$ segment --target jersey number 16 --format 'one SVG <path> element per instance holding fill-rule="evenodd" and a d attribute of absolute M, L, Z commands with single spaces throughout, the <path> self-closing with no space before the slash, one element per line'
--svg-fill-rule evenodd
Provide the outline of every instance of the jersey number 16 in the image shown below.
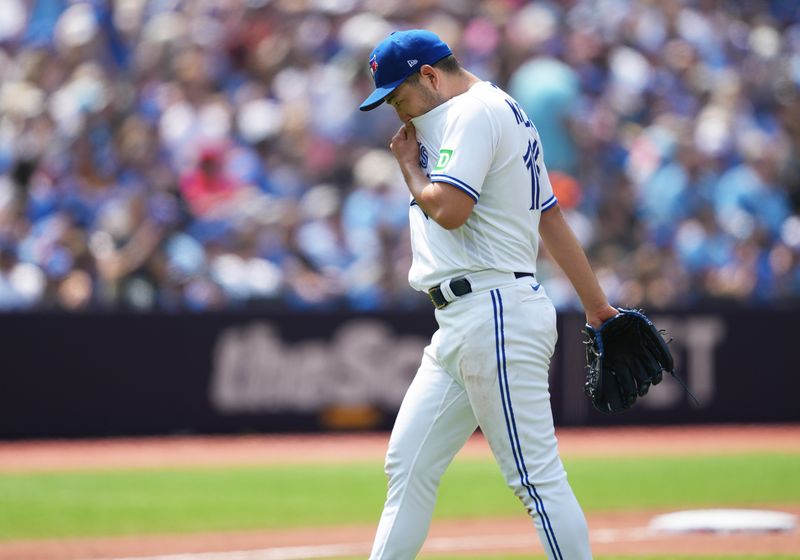
<path fill-rule="evenodd" d="M 533 140 L 529 139 L 526 152 L 523 157 L 523 161 L 530 173 L 531 179 L 532 204 L 530 210 L 538 210 L 540 205 L 539 199 L 540 191 L 539 177 L 540 171 L 538 164 L 536 162 L 538 158 L 540 150 L 538 140 Z"/>

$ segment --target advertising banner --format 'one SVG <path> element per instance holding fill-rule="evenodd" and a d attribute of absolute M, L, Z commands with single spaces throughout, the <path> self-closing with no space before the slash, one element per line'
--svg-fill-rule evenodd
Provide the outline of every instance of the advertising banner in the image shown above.
<path fill-rule="evenodd" d="M 88 437 L 189 433 L 236 433 L 389 429 L 420 360 L 421 353 L 436 328 L 433 313 L 339 314 L 276 314 L 152 315 L 1 315 L 0 326 L 4 352 L 0 386 L 0 438 Z M 583 391 L 585 365 L 581 315 L 567 314 L 559 317 L 559 341 L 551 367 L 551 397 L 556 424 L 565 426 L 737 422 L 800 422 L 796 396 L 800 391 L 800 377 L 793 351 L 793 325 L 797 325 L 797 311 L 736 310 L 653 314 L 655 323 L 669 332 L 678 372 L 700 404 L 695 404 L 669 375 L 629 412 L 611 416 L 593 410 Z"/>

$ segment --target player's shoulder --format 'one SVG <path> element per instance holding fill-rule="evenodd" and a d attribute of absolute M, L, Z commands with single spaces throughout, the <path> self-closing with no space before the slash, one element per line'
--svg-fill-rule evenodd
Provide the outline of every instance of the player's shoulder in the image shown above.
<path fill-rule="evenodd" d="M 504 104 L 503 99 L 508 96 L 490 82 L 479 82 L 471 87 L 468 91 L 452 99 L 448 112 L 448 119 L 466 117 L 470 122 L 481 121 L 496 121 L 498 112 Z"/>
<path fill-rule="evenodd" d="M 517 104 L 511 96 L 493 83 L 487 81 L 483 81 L 476 84 L 463 95 L 461 97 L 458 107 L 458 112 L 465 112 L 482 111 L 494 119 L 506 120 L 503 118 L 513 114 L 513 107 Z"/>
<path fill-rule="evenodd" d="M 454 108 L 461 110 L 466 110 L 480 108 L 490 109 L 500 101 L 506 94 L 495 85 L 485 81 L 482 81 L 475 84 L 461 95 L 455 98 Z"/>

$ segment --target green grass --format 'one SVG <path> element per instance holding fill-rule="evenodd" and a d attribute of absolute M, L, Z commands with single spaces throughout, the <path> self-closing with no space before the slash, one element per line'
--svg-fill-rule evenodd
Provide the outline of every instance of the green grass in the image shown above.
<path fill-rule="evenodd" d="M 60 537 L 240 530 L 319 525 L 376 523 L 385 494 L 385 480 L 380 463 L 360 463 L 344 465 L 209 469 L 189 469 L 0 474 L 0 539 Z M 773 454 L 711 457 L 598 459 L 575 459 L 566 462 L 570 480 L 586 511 L 656 508 L 798 504 L 800 500 L 800 455 Z M 521 506 L 506 488 L 496 465 L 490 460 L 458 460 L 444 476 L 435 516 L 445 518 L 522 515 Z"/>
<path fill-rule="evenodd" d="M 233 530 L 366 521 L 379 515 L 384 482 L 380 466 L 360 464 L 347 466 L 293 467 L 112 471 L 0 475 L 0 534 L 3 538 L 188 532 Z"/>
<path fill-rule="evenodd" d="M 775 454 L 734 456 L 604 459 L 577 459 L 565 461 L 571 485 L 583 507 L 586 511 L 711 506 L 742 506 L 771 503 L 800 503 L 800 455 L 785 455 Z M 510 492 L 497 491 L 504 483 L 495 464 L 488 461 L 465 461 L 452 466 L 443 481 L 437 515 L 441 517 L 464 517 L 511 514 L 519 510 L 518 501 L 509 498 Z"/>

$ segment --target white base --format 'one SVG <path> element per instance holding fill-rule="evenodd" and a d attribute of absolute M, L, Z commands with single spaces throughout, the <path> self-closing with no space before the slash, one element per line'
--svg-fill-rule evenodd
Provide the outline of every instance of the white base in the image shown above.
<path fill-rule="evenodd" d="M 660 515 L 652 519 L 649 525 L 650 530 L 668 533 L 705 532 L 785 532 L 794 530 L 796 525 L 796 516 L 788 513 L 772 511 L 736 509 L 710 509 L 682 511 Z"/>

